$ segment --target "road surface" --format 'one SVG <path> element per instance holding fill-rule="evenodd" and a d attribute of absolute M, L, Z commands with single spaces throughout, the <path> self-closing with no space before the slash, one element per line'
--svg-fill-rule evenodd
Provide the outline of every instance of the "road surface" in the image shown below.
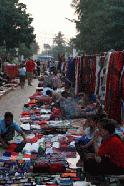
<path fill-rule="evenodd" d="M 0 98 L 0 117 L 3 116 L 6 111 L 9 111 L 13 113 L 14 115 L 14 121 L 15 119 L 18 123 L 19 122 L 20 112 L 21 114 L 24 103 L 26 103 L 29 97 L 34 93 L 35 93 L 38 82 L 38 80 L 36 79 L 34 79 L 32 84 L 34 85 L 32 86 L 27 86 L 27 82 L 26 81 L 26 85 L 24 89 L 22 89 L 19 87 L 18 87 L 14 90 L 13 90 L 7 94 L 1 97 L 3 98 Z"/>

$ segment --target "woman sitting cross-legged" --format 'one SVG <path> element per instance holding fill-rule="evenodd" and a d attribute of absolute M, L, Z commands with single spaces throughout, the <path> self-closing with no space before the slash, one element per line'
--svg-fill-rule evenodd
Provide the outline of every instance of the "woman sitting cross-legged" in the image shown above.
<path fill-rule="evenodd" d="M 101 125 L 101 129 L 102 142 L 94 158 L 88 158 L 84 163 L 84 170 L 92 175 L 107 175 L 105 174 L 113 175 L 111 174 L 117 175 L 124 174 L 124 143 L 121 138 L 117 135 L 115 133 L 115 123 L 113 119 L 109 119 L 105 118 L 101 120 L 100 119 L 99 124 Z"/>

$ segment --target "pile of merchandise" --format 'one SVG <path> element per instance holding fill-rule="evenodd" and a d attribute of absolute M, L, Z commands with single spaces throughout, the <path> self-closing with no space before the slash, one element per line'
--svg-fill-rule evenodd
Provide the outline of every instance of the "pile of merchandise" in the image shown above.
<path fill-rule="evenodd" d="M 41 92 L 38 91 L 29 98 L 28 102 L 24 104 L 23 110 L 20 115 L 21 127 L 24 131 L 26 135 L 26 142 L 24 142 L 21 136 L 17 135 L 13 139 L 7 149 L 0 149 L 0 185 L 9 185 L 14 186 L 14 184 L 19 186 L 42 185 L 46 186 L 50 185 L 55 186 L 57 185 L 68 186 L 76 185 L 79 186 L 84 183 L 83 181 L 82 168 L 78 168 L 74 163 L 77 159 L 77 156 L 75 146 L 75 138 L 81 136 L 82 123 L 86 121 L 82 119 L 67 120 L 63 120 L 61 116 L 61 112 L 58 108 L 52 107 L 53 104 L 52 99 L 47 96 L 43 96 Z M 54 112 L 54 120 L 52 118 Z"/>

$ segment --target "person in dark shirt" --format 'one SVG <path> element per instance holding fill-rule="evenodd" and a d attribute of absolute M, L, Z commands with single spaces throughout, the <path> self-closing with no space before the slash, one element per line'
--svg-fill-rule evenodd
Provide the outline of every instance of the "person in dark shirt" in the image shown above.
<path fill-rule="evenodd" d="M 37 75 L 40 76 L 41 72 L 41 68 L 40 61 L 38 61 L 36 62 L 37 66 Z"/>

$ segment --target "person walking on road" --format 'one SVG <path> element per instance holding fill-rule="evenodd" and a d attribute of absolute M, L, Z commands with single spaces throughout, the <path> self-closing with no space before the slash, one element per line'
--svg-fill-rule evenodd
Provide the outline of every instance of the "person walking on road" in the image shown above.
<path fill-rule="evenodd" d="M 19 69 L 19 73 L 20 83 L 21 88 L 24 88 L 25 84 L 26 73 L 26 69 L 24 65 L 22 64 L 21 64 Z"/>
<path fill-rule="evenodd" d="M 38 61 L 36 62 L 37 66 L 36 68 L 37 70 L 37 76 L 40 76 L 41 72 L 41 66 L 40 61 Z"/>
<path fill-rule="evenodd" d="M 4 119 L 0 119 L 0 142 L 2 146 L 2 147 L 6 148 L 8 145 L 8 141 L 12 140 L 15 134 L 15 130 L 16 131 L 22 136 L 25 141 L 26 139 L 25 134 L 18 124 L 14 121 L 13 120 L 13 114 L 10 112 L 5 112 L 4 117 Z"/>
<path fill-rule="evenodd" d="M 36 66 L 35 62 L 31 59 L 29 58 L 28 62 L 27 60 L 26 62 L 25 66 L 26 64 L 26 70 L 28 82 L 29 87 L 30 86 L 32 86 L 31 82 L 32 84 L 32 82 L 34 71 Z"/>

